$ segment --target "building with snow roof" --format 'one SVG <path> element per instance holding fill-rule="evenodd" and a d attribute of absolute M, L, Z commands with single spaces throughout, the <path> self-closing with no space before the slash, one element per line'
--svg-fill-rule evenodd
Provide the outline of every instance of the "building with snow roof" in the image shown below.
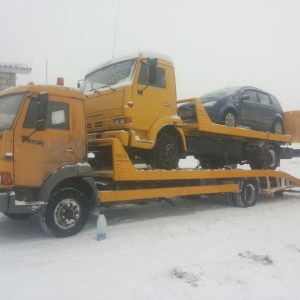
<path fill-rule="evenodd" d="M 16 74 L 28 74 L 31 72 L 31 68 L 29 66 L 21 64 L 11 63 L 4 63 L 0 62 L 0 91 L 13 86 L 16 86 Z"/>

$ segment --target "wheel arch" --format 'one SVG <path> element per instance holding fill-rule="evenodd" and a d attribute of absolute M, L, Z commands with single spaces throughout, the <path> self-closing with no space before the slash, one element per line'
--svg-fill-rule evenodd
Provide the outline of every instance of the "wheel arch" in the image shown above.
<path fill-rule="evenodd" d="M 178 142 L 179 146 L 180 156 L 181 158 L 185 157 L 185 153 L 187 149 L 185 137 L 183 130 L 180 127 L 179 129 L 172 125 L 167 125 L 163 127 L 162 127 L 160 131 L 158 132 L 156 141 L 157 141 L 160 135 L 165 133 L 174 135 L 176 138 Z"/>
<path fill-rule="evenodd" d="M 48 177 L 39 191 L 38 196 L 38 200 L 47 203 L 51 196 L 52 196 L 58 191 L 66 188 L 70 188 L 78 190 L 86 197 L 90 204 L 95 205 L 100 205 L 97 188 L 93 178 L 92 177 L 92 168 L 88 164 L 84 164 L 81 166 L 75 165 L 71 165 L 65 166 L 59 169 L 54 172 Z"/>
<path fill-rule="evenodd" d="M 220 116 L 220 122 L 222 122 L 224 117 L 227 112 L 232 111 L 235 115 L 237 124 L 238 124 L 240 120 L 239 119 L 239 112 L 237 108 L 235 106 L 231 105 L 229 106 L 223 107 L 220 111 L 219 118 Z"/>
<path fill-rule="evenodd" d="M 283 131 L 283 132 L 285 131 L 284 120 L 282 116 L 278 113 L 276 113 L 274 120 L 272 123 L 271 127 L 271 131 L 275 130 L 274 129 L 274 126 L 276 122 L 276 121 L 280 121 L 282 123 Z"/>

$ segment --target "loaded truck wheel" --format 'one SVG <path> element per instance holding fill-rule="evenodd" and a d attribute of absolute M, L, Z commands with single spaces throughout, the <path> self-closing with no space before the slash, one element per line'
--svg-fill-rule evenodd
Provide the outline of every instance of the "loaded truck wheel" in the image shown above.
<path fill-rule="evenodd" d="M 158 136 L 158 138 L 156 144 L 154 147 L 152 154 L 152 165 L 156 168 L 168 170 L 175 169 L 177 168 L 179 161 L 179 144 L 177 139 L 173 134 L 169 133 L 163 133 Z"/>
<path fill-rule="evenodd" d="M 78 190 L 74 189 L 68 188 L 59 191 L 53 195 L 49 201 L 45 211 L 39 218 L 43 229 L 49 234 L 53 236 L 62 238 L 72 236 L 76 234 L 83 228 L 87 221 L 90 211 L 90 207 L 85 196 Z"/>
<path fill-rule="evenodd" d="M 259 180 L 256 178 L 245 178 L 240 181 L 240 186 L 239 193 L 235 193 L 231 194 L 233 198 L 234 202 L 236 206 L 244 208 L 253 206 L 256 204 L 258 195 L 259 193 Z"/>
<path fill-rule="evenodd" d="M 16 220 L 26 219 L 30 217 L 31 215 L 32 214 L 23 213 L 25 214 L 21 213 L 23 214 L 19 213 L 4 213 L 5 216 L 11 219 Z"/>
<path fill-rule="evenodd" d="M 268 145 L 267 151 L 265 156 L 264 159 L 251 159 L 249 162 L 251 169 L 266 169 L 275 170 L 280 164 L 280 158 L 277 153 L 274 146 L 272 145 Z"/>

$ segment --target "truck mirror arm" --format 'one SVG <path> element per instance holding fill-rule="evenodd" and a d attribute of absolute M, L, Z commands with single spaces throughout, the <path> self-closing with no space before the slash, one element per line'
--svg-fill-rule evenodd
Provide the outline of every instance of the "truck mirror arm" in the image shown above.
<path fill-rule="evenodd" d="M 147 86 L 140 90 L 138 90 L 138 95 L 143 95 L 143 91 L 148 87 L 149 87 L 149 83 Z"/>
<path fill-rule="evenodd" d="M 30 137 L 37 131 L 36 129 L 31 133 L 30 134 L 23 136 L 25 135 L 21 136 L 22 140 L 22 142 L 26 142 L 31 143 L 42 145 L 44 144 L 43 141 L 39 140 L 31 140 Z"/>

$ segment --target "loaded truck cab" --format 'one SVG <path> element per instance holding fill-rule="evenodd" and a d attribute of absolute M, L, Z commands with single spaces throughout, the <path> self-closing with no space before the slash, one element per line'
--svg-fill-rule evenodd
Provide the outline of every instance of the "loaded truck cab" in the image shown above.
<path fill-rule="evenodd" d="M 110 61 L 90 71 L 86 76 L 81 86 L 82 91 L 86 97 L 84 103 L 85 107 L 87 132 L 90 139 L 105 138 L 118 138 L 132 159 L 141 158 L 158 168 L 172 169 L 177 167 L 179 158 L 183 157 L 186 149 L 184 135 L 182 128 L 183 122 L 177 115 L 176 89 L 173 63 L 171 59 L 160 54 L 146 53 L 140 53 Z M 98 161 L 105 161 L 102 156 Z"/>

